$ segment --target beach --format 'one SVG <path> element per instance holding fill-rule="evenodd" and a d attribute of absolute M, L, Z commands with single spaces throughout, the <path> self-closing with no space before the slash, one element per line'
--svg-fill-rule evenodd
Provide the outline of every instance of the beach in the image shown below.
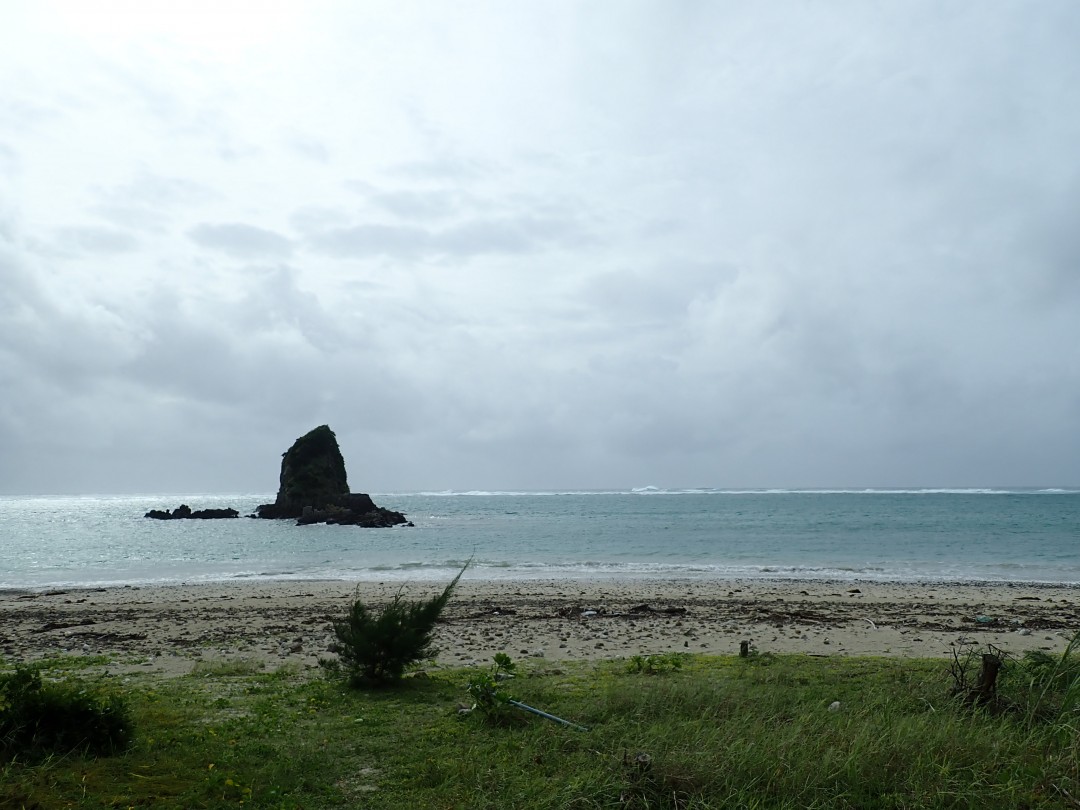
<path fill-rule="evenodd" d="M 892 583 L 845 581 L 657 579 L 465 580 L 461 581 L 436 631 L 439 653 L 432 666 L 485 666 L 496 652 L 543 663 L 615 658 L 671 652 L 734 655 L 746 640 L 757 653 L 797 653 L 818 656 L 951 657 L 955 651 L 992 645 L 1014 656 L 1033 649 L 1060 654 L 1080 627 L 1080 586 L 1019 583 Z M 52 656 L 107 656 L 101 667 L 115 673 L 139 671 L 171 676 L 187 674 L 200 664 L 240 661 L 272 670 L 282 666 L 316 667 L 333 641 L 332 620 L 342 618 L 358 594 L 370 607 L 384 604 L 400 590 L 405 599 L 425 598 L 440 592 L 444 582 L 285 581 L 0 591 L 0 652 L 8 663 Z"/>

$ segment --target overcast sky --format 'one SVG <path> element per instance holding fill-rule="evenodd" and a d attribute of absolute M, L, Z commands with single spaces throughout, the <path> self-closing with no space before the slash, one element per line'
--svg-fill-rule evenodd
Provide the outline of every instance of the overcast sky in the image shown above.
<path fill-rule="evenodd" d="M 1078 2 L 682 2 L 678 1 L 363 2 L 4 0 L 0 16 L 0 494 L 275 491 L 281 454 L 301 433 L 326 422 L 337 432 L 355 491 L 660 487 L 1073 486 L 1080 484 L 1080 10 Z"/>

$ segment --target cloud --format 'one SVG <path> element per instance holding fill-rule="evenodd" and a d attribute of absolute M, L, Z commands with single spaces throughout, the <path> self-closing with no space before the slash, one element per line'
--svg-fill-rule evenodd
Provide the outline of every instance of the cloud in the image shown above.
<path fill-rule="evenodd" d="M 54 230 L 46 242 L 32 241 L 32 249 L 45 255 L 69 258 L 75 258 L 87 255 L 113 255 L 133 252 L 139 247 L 139 241 L 129 233 L 112 228 L 96 226 L 70 226 Z"/>
<path fill-rule="evenodd" d="M 157 289 L 127 310 L 110 310 L 93 301 L 42 285 L 25 266 L 6 253 L 0 255 L 0 270 L 7 283 L 0 287 L 0 381 L 9 392 L 0 405 L 0 445 L 12 451 L 0 474 L 0 487 L 7 491 L 55 491 L 55 487 L 100 487 L 93 476 L 108 473 L 115 486 L 143 491 L 186 480 L 188 486 L 271 487 L 282 438 L 310 423 L 348 423 L 388 436 L 424 421 L 425 401 L 399 371 L 381 339 L 373 332 L 340 329 L 341 317 L 297 284 L 297 272 L 287 267 L 246 267 L 245 293 L 233 298 L 180 283 Z M 169 471 L 160 468 L 164 457 L 172 458 Z"/>
<path fill-rule="evenodd" d="M 320 15 L 300 10 L 231 37 L 241 18 L 186 14 L 181 27 L 128 15 L 94 35 L 27 7 L 0 35 L 0 359 L 0 490 L 102 488 L 263 486 L 287 441 L 326 421 L 363 461 L 364 488 L 520 487 L 1059 484 L 1080 482 L 1080 373 L 1069 350 L 1080 342 L 1075 212 L 1080 201 L 1080 115 L 1074 103 L 1080 13 L 1070 2 L 1025 9 L 908 3 L 889 6 L 590 5 L 586 8 L 525 3 L 506 13 L 455 7 L 405 10 L 375 1 Z"/>
<path fill-rule="evenodd" d="M 344 228 L 330 228 L 314 234 L 307 239 L 310 250 L 339 258 L 365 258 L 385 256 L 407 259 L 467 258 L 488 255 L 507 255 L 524 254 L 564 247 L 586 245 L 594 241 L 594 237 L 579 223 L 566 219 L 535 217 L 475 219 L 439 229 L 399 225 L 360 225 Z"/>
<path fill-rule="evenodd" d="M 159 174 L 140 167 L 128 181 L 109 186 L 97 185 L 92 189 L 93 201 L 90 206 L 91 211 L 116 226 L 148 232 L 161 233 L 180 215 L 194 207 L 210 204 L 220 199 L 220 194 L 208 186 L 193 180 Z"/>
<path fill-rule="evenodd" d="M 18 156 L 15 150 L 4 143 L 0 141 L 0 172 L 10 177 L 14 176 L 18 166 Z"/>
<path fill-rule="evenodd" d="M 402 177 L 412 180 L 462 183 L 489 178 L 494 172 L 494 168 L 482 159 L 456 157 L 447 157 L 440 159 L 411 160 L 395 164 L 387 168 L 388 175 Z"/>
<path fill-rule="evenodd" d="M 392 255 L 397 257 L 414 258 L 438 252 L 433 235 L 429 231 L 417 227 L 378 225 L 365 225 L 343 228 L 332 228 L 316 233 L 308 238 L 308 245 L 313 251 L 341 258 L 365 258 Z"/>
<path fill-rule="evenodd" d="M 672 260 L 657 266 L 624 269 L 596 274 L 584 280 L 576 298 L 580 305 L 591 309 L 591 318 L 602 324 L 614 340 L 627 340 L 627 332 L 636 333 L 640 338 L 655 340 L 658 335 L 667 335 L 689 324 L 696 310 L 706 306 L 738 277 L 738 269 L 722 261 L 716 263 Z"/>
<path fill-rule="evenodd" d="M 349 208 L 342 206 L 310 205 L 295 209 L 289 217 L 289 223 L 296 230 L 306 235 L 328 229 L 347 226 L 352 219 Z"/>
<path fill-rule="evenodd" d="M 299 154 L 311 160 L 321 163 L 328 163 L 330 158 L 330 152 L 326 144 L 316 138 L 299 134 L 294 134 L 287 141 L 288 146 Z"/>
<path fill-rule="evenodd" d="M 273 231 L 242 223 L 226 223 L 218 224 L 202 223 L 191 229 L 188 234 L 192 241 L 204 248 L 221 251 L 229 255 L 240 258 L 283 257 L 290 255 L 293 249 L 291 240 Z"/>
<path fill-rule="evenodd" d="M 58 122 L 65 117 L 63 113 L 56 105 L 25 97 L 23 89 L 18 95 L 10 96 L 0 102 L 0 122 L 7 131 L 20 131 L 32 133 L 37 130 Z"/>
<path fill-rule="evenodd" d="M 462 214 L 475 205 L 458 190 L 443 188 L 418 190 L 408 189 L 381 190 L 370 184 L 362 181 L 348 181 L 344 186 L 363 196 L 375 207 L 403 219 L 424 221 L 445 219 Z"/>

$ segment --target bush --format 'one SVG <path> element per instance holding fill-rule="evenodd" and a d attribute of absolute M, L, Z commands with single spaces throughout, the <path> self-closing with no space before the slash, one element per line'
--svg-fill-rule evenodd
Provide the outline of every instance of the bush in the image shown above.
<path fill-rule="evenodd" d="M 337 641 L 329 650 L 338 655 L 341 662 L 332 663 L 345 668 L 351 686 L 379 686 L 399 681 L 409 666 L 434 657 L 438 651 L 433 645 L 434 627 L 468 564 L 462 569 L 439 595 L 429 600 L 414 602 L 404 600 L 400 590 L 378 615 L 373 614 L 359 598 L 354 601 L 345 619 L 333 623 Z"/>
<path fill-rule="evenodd" d="M 104 692 L 77 681 L 44 681 L 39 670 L 30 666 L 17 665 L 12 672 L 0 674 L 0 756 L 6 758 L 23 754 L 84 752 L 94 754 L 109 754 L 124 748 L 132 738 L 132 726 L 128 706 L 122 697 Z"/>

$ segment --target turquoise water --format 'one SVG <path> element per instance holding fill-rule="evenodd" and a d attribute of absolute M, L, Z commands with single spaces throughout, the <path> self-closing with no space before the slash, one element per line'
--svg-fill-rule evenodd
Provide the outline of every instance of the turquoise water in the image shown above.
<path fill-rule="evenodd" d="M 314 579 L 377 580 L 443 578 L 472 557 L 471 578 L 746 577 L 911 581 L 1015 581 L 1080 583 L 1080 492 L 1056 490 L 1022 491 L 651 491 L 584 493 L 397 493 L 374 495 L 377 504 L 405 512 L 416 527 L 373 530 L 334 526 L 297 527 L 290 522 L 247 520 L 159 522 L 142 518 L 149 508 L 172 508 L 184 501 L 194 508 L 232 506 L 247 514 L 272 494 L 0 498 L 0 588 L 266 579 Z"/>

